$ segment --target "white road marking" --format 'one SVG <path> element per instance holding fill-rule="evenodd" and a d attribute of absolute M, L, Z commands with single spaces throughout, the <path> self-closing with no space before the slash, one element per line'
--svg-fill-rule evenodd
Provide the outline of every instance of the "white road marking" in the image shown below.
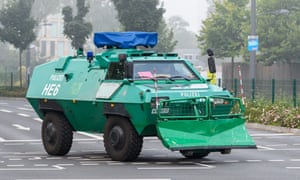
<path fill-rule="evenodd" d="M 300 167 L 286 167 L 286 169 L 300 169 Z"/>
<path fill-rule="evenodd" d="M 35 167 L 48 167 L 50 165 L 46 164 L 34 164 Z"/>
<path fill-rule="evenodd" d="M 111 179 L 105 178 L 107 179 L 90 179 L 93 180 L 170 180 L 172 179 L 167 179 L 155 178 L 149 179 L 150 178 L 146 179 L 137 178 L 139 179 L 134 178 L 126 179 Z M 19 180 L 70 180 L 68 179 L 16 179 Z M 73 179 L 76 180 L 90 180 L 88 179 Z"/>
<path fill-rule="evenodd" d="M 4 143 L 5 146 L 23 146 L 25 144 L 23 143 Z"/>
<path fill-rule="evenodd" d="M 299 162 L 300 160 L 300 159 L 290 159 L 290 161 L 297 162 Z"/>
<path fill-rule="evenodd" d="M 5 165 L 8 167 L 24 167 L 26 165 L 22 164 L 16 164 L 12 165 Z"/>
<path fill-rule="evenodd" d="M 270 150 L 275 150 L 275 149 L 268 147 L 260 145 L 257 145 L 258 150 L 259 149 Z"/>
<path fill-rule="evenodd" d="M 214 166 L 210 166 L 206 165 L 204 166 L 200 166 L 202 167 L 198 166 L 182 167 L 173 167 L 175 166 L 171 167 L 173 166 L 167 167 L 139 167 L 136 169 L 141 170 L 188 170 L 203 169 L 210 169 L 214 168 Z"/>
<path fill-rule="evenodd" d="M 30 158 L 27 159 L 31 161 L 37 160 L 41 160 L 43 158 L 39 157 L 32 157 Z"/>
<path fill-rule="evenodd" d="M 57 169 L 59 168 L 53 166 L 53 168 L 21 168 L 17 167 L 9 168 L 0 168 L 0 171 L 45 171 L 56 170 L 60 170 L 62 169 Z"/>
<path fill-rule="evenodd" d="M 280 147 L 289 146 L 286 144 L 270 144 L 272 145 L 267 145 L 265 146 L 274 147 Z"/>
<path fill-rule="evenodd" d="M 64 158 L 62 157 L 49 157 L 45 159 L 49 160 L 59 160 Z"/>
<path fill-rule="evenodd" d="M 51 166 L 54 167 L 60 170 L 62 170 L 66 168 L 56 165 Z"/>
<path fill-rule="evenodd" d="M 19 161 L 23 159 L 20 158 L 9 158 L 10 161 Z"/>
<path fill-rule="evenodd" d="M 246 162 L 262 162 L 262 160 L 246 160 Z"/>
<path fill-rule="evenodd" d="M 5 139 L 1 137 L 0 138 L 0 142 L 5 142 Z"/>
<path fill-rule="evenodd" d="M 1 112 L 11 113 L 12 111 L 4 109 L 0 109 Z"/>
<path fill-rule="evenodd" d="M 228 163 L 237 163 L 241 161 L 237 160 L 226 160 L 223 162 Z"/>
<path fill-rule="evenodd" d="M 80 132 L 76 132 L 76 133 L 89 137 L 99 140 L 103 140 L 103 137 L 101 136 L 96 135 L 89 133 L 78 131 Z"/>
<path fill-rule="evenodd" d="M 33 111 L 33 109 L 31 108 L 26 108 L 20 107 L 16 109 L 28 111 Z"/>
<path fill-rule="evenodd" d="M 16 114 L 23 117 L 30 117 L 30 115 L 21 113 Z"/>
<path fill-rule="evenodd" d="M 284 162 L 286 160 L 277 159 L 279 160 L 276 159 L 274 160 L 267 160 L 270 162 Z"/>
<path fill-rule="evenodd" d="M 44 121 L 43 120 L 39 118 L 33 118 L 33 120 L 40 122 Z"/>
<path fill-rule="evenodd" d="M 31 128 L 27 127 L 17 124 L 12 124 L 12 126 L 13 126 L 20 130 L 30 131 L 30 129 Z"/>
<path fill-rule="evenodd" d="M 264 134 L 251 134 L 252 137 L 258 137 L 262 136 L 266 137 L 271 136 L 293 136 L 293 134 L 291 133 L 268 133 Z"/>
<path fill-rule="evenodd" d="M 19 143 L 17 142 L 24 143 L 28 142 L 31 143 L 40 143 L 41 141 L 41 139 L 32 139 L 16 140 L 7 140 L 2 138 L 2 140 L 0 137 L 0 142 L 11 143 Z M 87 141 L 95 141 L 95 139 L 73 139 L 74 142 Z"/>
<path fill-rule="evenodd" d="M 57 164 L 57 166 L 74 166 L 74 164 Z"/>
<path fill-rule="evenodd" d="M 85 166 L 98 166 L 100 164 L 98 163 L 83 163 L 80 165 Z"/>

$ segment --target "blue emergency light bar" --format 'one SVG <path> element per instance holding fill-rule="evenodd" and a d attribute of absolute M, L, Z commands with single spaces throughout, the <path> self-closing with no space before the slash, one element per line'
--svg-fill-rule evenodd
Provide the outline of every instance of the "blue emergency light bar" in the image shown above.
<path fill-rule="evenodd" d="M 157 33 L 155 32 L 97 32 L 99 33 L 94 33 L 94 43 L 98 48 L 105 47 L 114 47 L 122 49 L 126 49 L 135 48 L 138 46 L 150 47 L 154 47 L 157 43 Z"/>

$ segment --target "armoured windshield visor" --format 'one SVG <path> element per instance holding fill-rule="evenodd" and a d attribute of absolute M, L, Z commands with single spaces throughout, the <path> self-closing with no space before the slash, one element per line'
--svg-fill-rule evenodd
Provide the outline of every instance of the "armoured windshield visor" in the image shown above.
<path fill-rule="evenodd" d="M 182 61 L 176 61 L 178 62 L 170 61 L 155 61 L 151 62 L 147 61 L 137 61 L 139 62 L 134 62 L 133 67 L 133 78 L 136 80 L 140 80 L 151 79 L 155 78 L 156 79 L 166 79 L 164 78 L 173 79 L 182 79 L 193 80 L 197 80 L 199 79 L 193 71 Z"/>

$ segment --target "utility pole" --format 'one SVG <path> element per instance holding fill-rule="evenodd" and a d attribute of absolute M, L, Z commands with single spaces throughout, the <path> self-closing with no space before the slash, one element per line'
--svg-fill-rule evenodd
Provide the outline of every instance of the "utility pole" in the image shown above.
<path fill-rule="evenodd" d="M 253 36 L 256 36 L 256 0 L 251 0 L 251 34 L 249 35 Z M 256 77 L 256 50 L 252 50 L 251 52 L 250 50 L 250 79 L 255 79 Z"/>

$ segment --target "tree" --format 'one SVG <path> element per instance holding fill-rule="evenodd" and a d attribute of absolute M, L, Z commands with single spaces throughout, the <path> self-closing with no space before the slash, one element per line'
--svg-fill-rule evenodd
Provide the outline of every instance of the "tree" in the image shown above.
<path fill-rule="evenodd" d="M 296 62 L 300 62 L 300 50 L 299 52 L 300 46 L 299 42 L 300 40 L 300 0 L 291 0 L 287 1 L 277 0 L 259 0 L 257 4 L 257 33 L 259 36 L 259 52 L 256 60 L 262 62 L 267 65 L 271 65 L 277 62 L 289 63 Z"/>
<path fill-rule="evenodd" d="M 174 40 L 174 35 L 173 30 L 168 28 L 164 20 L 160 24 L 158 31 L 158 42 L 159 42 L 155 48 L 154 49 L 154 50 L 162 52 L 169 52 L 173 51 L 173 50 L 177 43 L 178 42 Z"/>
<path fill-rule="evenodd" d="M 112 0 L 118 12 L 118 18 L 120 22 L 123 26 L 124 31 L 157 31 L 161 22 L 163 18 L 163 14 L 165 11 L 163 7 L 161 7 L 157 8 L 158 4 L 159 4 L 159 0 L 126 0 L 128 1 L 120 0 Z"/>
<path fill-rule="evenodd" d="M 187 28 L 189 25 L 190 24 L 179 16 L 173 16 L 168 19 L 168 24 L 172 29 L 174 33 L 174 37 L 177 41 L 176 48 L 191 49 L 197 48 L 197 41 L 196 34 L 191 31 L 190 32 Z"/>
<path fill-rule="evenodd" d="M 137 31 L 154 32 L 158 32 L 158 44 L 155 49 L 155 50 L 164 52 L 173 50 L 177 42 L 173 40 L 173 31 L 168 28 L 163 18 L 163 14 L 165 11 L 162 4 L 159 8 L 159 0 L 126 0 L 128 1 L 120 0 L 112 0 L 118 12 L 118 18 L 121 24 L 124 31 Z"/>
<path fill-rule="evenodd" d="M 234 68 L 234 58 L 240 56 L 241 52 L 245 47 L 244 40 L 247 36 L 244 30 L 243 32 L 243 27 L 249 24 L 247 16 L 248 12 L 246 10 L 246 6 L 249 0 L 225 0 L 221 2 L 215 1 L 215 12 L 212 12 L 210 16 L 204 21 L 202 29 L 197 37 L 199 42 L 200 48 L 204 54 L 208 48 L 214 49 L 216 57 L 220 57 L 222 58 L 227 57 L 231 57 L 232 65 L 232 78 L 233 80 Z"/>
<path fill-rule="evenodd" d="M 110 0 L 89 0 L 90 7 L 91 7 L 89 12 L 87 15 L 87 19 L 92 23 L 93 27 L 93 31 L 97 32 L 104 31 L 116 31 L 120 28 L 120 24 L 117 18 L 117 12 L 113 4 Z"/>
<path fill-rule="evenodd" d="M 36 25 L 36 21 L 32 18 L 31 18 L 30 14 L 34 0 L 13 0 L 8 3 L 0 12 L 0 24 L 1 22 L 0 31 L 0 36 L 1 40 L 9 43 L 13 45 L 17 49 L 19 49 L 19 69 L 20 87 L 22 87 L 22 54 L 25 49 L 37 38 L 34 32 L 34 29 Z"/>
<path fill-rule="evenodd" d="M 73 11 L 71 7 L 67 6 L 63 8 L 62 13 L 64 17 L 64 34 L 72 41 L 71 44 L 75 49 L 82 48 L 92 31 L 92 24 L 84 21 L 84 17 L 85 17 L 89 10 L 89 7 L 85 5 L 85 0 L 77 0 L 77 15 L 73 17 Z"/>

